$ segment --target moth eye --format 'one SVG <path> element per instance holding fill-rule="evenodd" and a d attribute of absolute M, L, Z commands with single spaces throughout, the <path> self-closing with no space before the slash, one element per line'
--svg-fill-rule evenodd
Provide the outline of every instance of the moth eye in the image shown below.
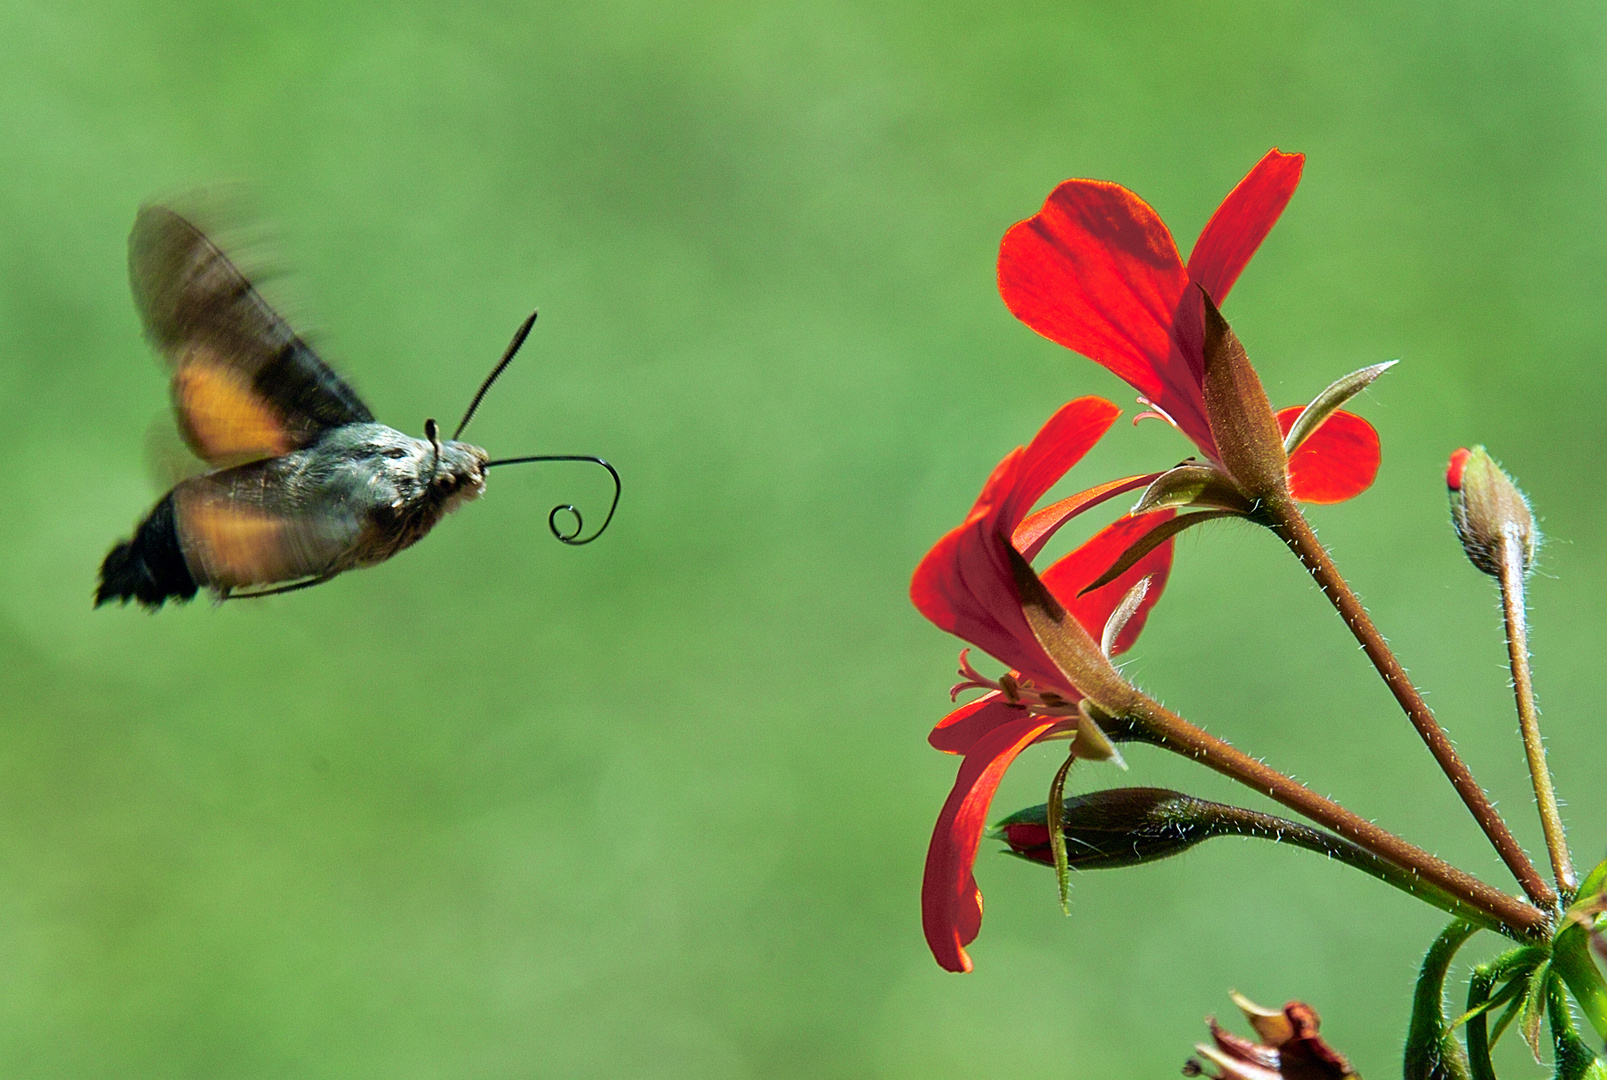
<path fill-rule="evenodd" d="M 405 449 L 392 447 L 385 450 L 384 454 L 387 458 L 394 459 L 400 459 L 409 455 Z"/>

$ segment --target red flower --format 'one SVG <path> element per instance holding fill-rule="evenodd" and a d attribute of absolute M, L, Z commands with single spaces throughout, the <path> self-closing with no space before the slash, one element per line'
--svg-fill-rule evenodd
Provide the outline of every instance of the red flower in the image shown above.
<path fill-rule="evenodd" d="M 955 688 L 992 687 L 992 692 L 954 711 L 934 728 L 929 741 L 940 750 L 965 755 L 956 782 L 937 820 L 928 854 L 922 892 L 923 924 L 929 945 L 941 966 L 958 972 L 971 969 L 964 947 L 976 937 L 981 922 L 981 898 L 972 870 L 992 796 L 1009 765 L 1027 745 L 1076 727 L 1084 689 L 1074 685 L 1039 645 L 1022 612 L 1008 544 L 1030 560 L 1066 520 L 1108 498 L 1149 485 L 1158 474 L 1125 478 L 1082 492 L 1029 516 L 1032 506 L 1100 439 L 1120 413 L 1107 401 L 1089 396 L 1063 405 L 1025 449 L 1017 448 L 994 470 L 965 522 L 938 542 L 916 569 L 910 592 L 916 607 L 936 625 L 977 645 L 1014 670 L 996 682 L 982 679 L 961 656 L 968 681 Z M 1042 574 L 1044 584 L 1087 632 L 1094 651 L 1114 611 L 1139 580 L 1149 577 L 1149 589 L 1139 607 L 1110 642 L 1112 655 L 1129 647 L 1160 594 L 1171 563 L 1171 544 L 1160 545 L 1109 585 L 1078 595 L 1167 510 L 1142 518 L 1122 517 Z M 1109 665 L 1093 678 L 1117 677 Z"/>
<path fill-rule="evenodd" d="M 1018 318 L 1043 336 L 1092 358 L 1135 387 L 1151 410 L 1181 430 L 1216 467 L 1223 464 L 1205 402 L 1199 290 L 1220 307 L 1247 263 L 1272 228 L 1297 187 L 1305 158 L 1272 149 L 1235 188 L 1208 222 L 1185 265 L 1169 231 L 1152 208 L 1127 188 L 1104 181 L 1068 180 L 1057 187 L 1037 215 L 1012 227 L 1002 241 L 998 266 L 999 287 L 1005 303 Z M 1378 435 L 1363 418 L 1335 410 L 1291 452 L 1288 468 L 1289 493 L 1304 502 L 1333 503 L 1355 496 L 1372 484 L 1379 464 Z M 1277 414 L 1285 436 L 1302 409 L 1295 407 Z"/>

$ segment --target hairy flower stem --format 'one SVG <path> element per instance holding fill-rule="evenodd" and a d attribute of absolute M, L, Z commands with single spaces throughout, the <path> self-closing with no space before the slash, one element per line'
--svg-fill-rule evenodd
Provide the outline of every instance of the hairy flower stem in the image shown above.
<path fill-rule="evenodd" d="M 1199 762 L 1242 783 L 1357 844 L 1389 862 L 1418 875 L 1432 885 L 1496 919 L 1519 937 L 1545 936 L 1552 922 L 1547 912 L 1492 887 L 1342 807 L 1287 776 L 1199 728 L 1141 693 L 1134 692 L 1123 710 L 1143 730 L 1132 734 Z"/>
<path fill-rule="evenodd" d="M 1361 604 L 1292 500 L 1276 500 L 1265 505 L 1263 511 L 1287 546 L 1294 552 L 1344 620 L 1484 832 L 1529 897 L 1542 908 L 1555 909 L 1559 898 L 1555 890 L 1543 879 L 1478 784 Z"/>
<path fill-rule="evenodd" d="M 1576 893 L 1579 883 L 1570 856 L 1541 736 L 1529 665 L 1524 590 L 1524 548 L 1520 539 L 1510 533 L 1503 538 L 1499 577 L 1513 683 L 1522 736 L 1549 855 L 1559 889 L 1568 894 Z"/>

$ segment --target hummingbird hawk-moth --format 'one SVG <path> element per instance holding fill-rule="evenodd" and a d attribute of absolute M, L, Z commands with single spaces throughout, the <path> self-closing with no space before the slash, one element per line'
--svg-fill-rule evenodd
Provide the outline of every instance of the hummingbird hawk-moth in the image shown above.
<path fill-rule="evenodd" d="M 94 605 L 133 600 L 154 611 L 167 600 L 188 601 L 204 586 L 220 600 L 286 592 L 323 583 L 343 571 L 379 563 L 421 539 L 447 513 L 482 494 L 489 467 L 538 461 L 589 461 L 608 469 L 616 488 L 606 520 L 590 537 L 580 538 L 581 516 L 571 504 L 554 507 L 547 520 L 554 536 L 568 544 L 588 544 L 609 525 L 620 494 L 619 474 L 601 457 L 549 455 L 493 460 L 483 449 L 457 440 L 493 382 L 512 359 L 536 320 L 529 316 L 475 396 L 451 439 L 443 441 L 432 418 L 420 440 L 378 422 L 360 398 L 270 306 L 224 252 L 184 216 L 162 206 L 145 206 L 138 215 L 128 244 L 131 287 L 147 336 L 172 369 L 171 393 L 180 435 L 212 470 L 180 482 L 157 503 L 128 540 L 116 544 L 102 563 Z M 566 533 L 558 523 L 563 512 L 575 517 L 574 529 Z"/>

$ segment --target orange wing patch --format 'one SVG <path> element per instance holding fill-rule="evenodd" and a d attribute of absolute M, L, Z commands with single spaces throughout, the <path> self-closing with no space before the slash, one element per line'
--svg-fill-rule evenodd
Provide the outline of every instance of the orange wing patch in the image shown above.
<path fill-rule="evenodd" d="M 297 561 L 283 520 L 221 501 L 204 498 L 186 499 L 180 507 L 180 524 L 186 556 L 206 584 L 220 590 L 279 581 L 304 575 L 306 571 L 294 565 Z"/>
<path fill-rule="evenodd" d="M 256 459 L 283 455 L 295 447 L 291 434 L 275 409 L 255 391 L 243 373 L 222 363 L 209 349 L 193 346 L 185 352 L 175 372 L 171 391 L 178 411 L 180 429 L 190 447 L 202 458 L 214 464 L 236 464 Z"/>

